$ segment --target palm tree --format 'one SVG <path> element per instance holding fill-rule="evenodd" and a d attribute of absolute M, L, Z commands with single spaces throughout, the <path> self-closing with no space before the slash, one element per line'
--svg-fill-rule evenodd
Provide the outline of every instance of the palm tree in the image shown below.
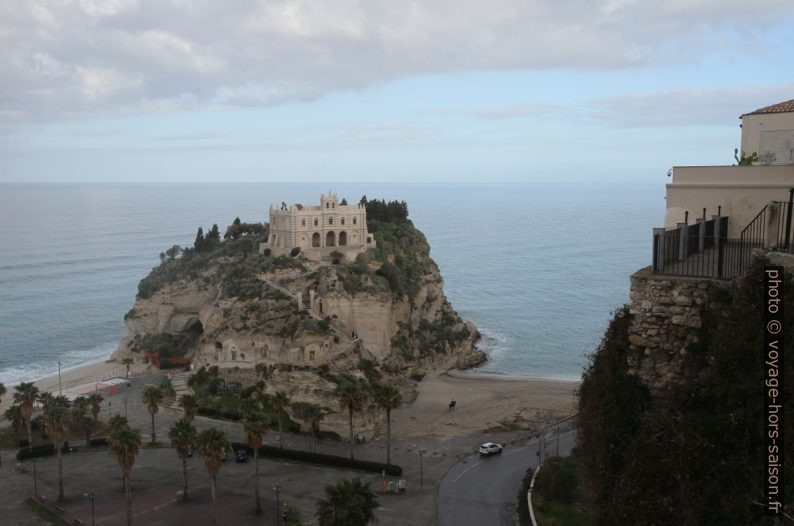
<path fill-rule="evenodd" d="M 75 403 L 73 406 L 70 418 L 75 429 L 83 433 L 86 439 L 86 446 L 90 446 L 90 439 L 98 424 L 87 412 L 87 408 L 79 406 Z"/>
<path fill-rule="evenodd" d="M 316 514 L 319 526 L 365 526 L 374 520 L 374 511 L 380 506 L 374 494 L 367 485 L 358 478 L 351 480 L 344 480 L 336 484 L 325 486 L 326 498 L 318 500 Z"/>
<path fill-rule="evenodd" d="M 131 526 L 132 522 L 132 504 L 131 489 L 129 481 L 130 473 L 138 453 L 142 444 L 141 434 L 138 430 L 131 429 L 128 425 L 124 424 L 119 426 L 111 431 L 109 438 L 110 447 L 109 448 L 111 454 L 115 456 L 123 472 L 124 488 L 126 499 L 126 505 L 127 525 Z"/>
<path fill-rule="evenodd" d="M 78 396 L 73 400 L 72 404 L 73 408 L 78 409 L 83 412 L 87 412 L 90 404 L 88 400 L 85 396 Z"/>
<path fill-rule="evenodd" d="M 290 401 L 289 397 L 285 391 L 277 391 L 272 397 L 270 402 L 277 414 L 279 433 L 279 443 L 280 449 L 283 449 L 283 434 L 282 423 L 285 410 L 288 405 L 289 405 Z"/>
<path fill-rule="evenodd" d="M 65 498 L 63 486 L 63 448 L 66 436 L 69 430 L 71 422 L 71 415 L 69 411 L 70 403 L 65 397 L 61 396 L 52 399 L 46 407 L 44 411 L 44 420 L 46 424 L 48 432 L 55 446 L 58 460 L 58 481 L 59 487 L 58 502 L 63 502 Z"/>
<path fill-rule="evenodd" d="M 170 429 L 168 435 L 172 445 L 176 450 L 182 461 L 184 485 L 183 496 L 183 500 L 188 500 L 187 458 L 196 441 L 197 433 L 196 429 L 188 419 L 184 418 L 177 421 Z"/>
<path fill-rule="evenodd" d="M 37 400 L 39 403 L 42 409 L 46 410 L 53 400 L 54 396 L 49 392 L 45 391 L 40 393 Z"/>
<path fill-rule="evenodd" d="M 150 386 L 145 389 L 143 393 L 143 400 L 146 405 L 151 418 L 151 441 L 152 445 L 156 442 L 156 438 L 154 420 L 155 415 L 159 410 L 159 405 L 162 401 L 164 397 L 162 390 L 158 387 Z"/>
<path fill-rule="evenodd" d="M 87 399 L 90 405 L 90 409 L 93 416 L 95 420 L 97 420 L 101 409 L 101 405 L 104 399 L 102 395 L 98 393 L 93 393 L 88 395 Z"/>
<path fill-rule="evenodd" d="M 129 378 L 131 365 L 135 362 L 133 358 L 128 356 L 123 359 L 122 358 L 122 362 L 126 367 L 126 377 Z"/>
<path fill-rule="evenodd" d="M 402 397 L 400 392 L 395 386 L 383 384 L 376 384 L 374 391 L 374 396 L 376 404 L 386 412 L 387 434 L 386 457 L 386 464 L 390 465 L 390 416 L 391 410 L 399 407 L 402 402 Z"/>
<path fill-rule="evenodd" d="M 206 468 L 211 480 L 211 491 L 213 503 L 212 520 L 213 526 L 217 523 L 217 506 L 216 483 L 217 475 L 220 469 L 224 453 L 230 449 L 231 447 L 223 432 L 215 428 L 210 428 L 199 433 L 196 441 L 198 450 L 203 459 Z"/>
<path fill-rule="evenodd" d="M 15 404 L 10 407 L 4 412 L 4 416 L 10 423 L 14 431 L 15 435 L 15 439 L 18 440 L 19 429 L 24 425 L 25 421 L 22 415 L 20 406 Z"/>
<path fill-rule="evenodd" d="M 15 387 L 15 391 L 13 399 L 15 404 L 19 405 L 22 417 L 26 424 L 28 439 L 28 447 L 32 447 L 32 431 L 31 424 L 33 409 L 39 394 L 39 389 L 32 383 L 23 382 Z"/>
<path fill-rule="evenodd" d="M 257 409 L 250 409 L 244 416 L 243 423 L 243 427 L 247 443 L 254 450 L 255 470 L 255 491 L 256 511 L 257 515 L 262 513 L 260 498 L 259 449 L 262 445 L 265 437 L 269 431 L 267 420 L 262 412 Z"/>
<path fill-rule="evenodd" d="M 301 402 L 293 404 L 293 409 L 300 419 L 304 421 L 308 425 L 311 434 L 310 447 L 310 451 L 315 450 L 316 452 L 316 434 L 319 430 L 320 421 L 327 415 L 328 409 L 311 403 L 305 403 Z"/>
<path fill-rule="evenodd" d="M 188 394 L 189 395 L 184 395 L 180 398 L 179 405 L 183 408 L 184 412 L 184 417 L 188 422 L 192 422 L 197 414 L 199 403 L 197 396 Z"/>
<path fill-rule="evenodd" d="M 127 418 L 118 414 L 111 417 L 108 422 L 109 429 L 111 433 L 117 429 L 123 428 L 124 426 L 128 426 L 128 422 Z"/>
<path fill-rule="evenodd" d="M 354 458 L 353 451 L 353 416 L 354 412 L 359 411 L 363 408 L 364 396 L 363 390 L 358 383 L 354 383 L 349 381 L 340 384 L 336 389 L 335 393 L 339 402 L 343 409 L 347 409 L 349 414 L 349 435 L 350 457 L 352 460 Z"/>

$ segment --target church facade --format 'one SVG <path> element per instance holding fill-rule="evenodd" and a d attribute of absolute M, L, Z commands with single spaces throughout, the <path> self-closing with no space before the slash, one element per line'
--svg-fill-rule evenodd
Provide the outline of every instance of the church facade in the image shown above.
<path fill-rule="evenodd" d="M 274 256 L 288 255 L 297 247 L 304 256 L 313 261 L 325 261 L 333 259 L 331 253 L 338 251 L 348 260 L 353 261 L 358 254 L 375 247 L 374 236 L 367 231 L 366 207 L 360 204 L 352 205 L 339 203 L 336 193 L 321 194 L 320 206 L 305 206 L 301 204 L 287 205 L 283 203 L 280 207 L 275 207 L 271 204 L 269 210 L 269 234 L 267 242 L 260 244 L 259 251 L 263 253 L 268 250 Z"/>

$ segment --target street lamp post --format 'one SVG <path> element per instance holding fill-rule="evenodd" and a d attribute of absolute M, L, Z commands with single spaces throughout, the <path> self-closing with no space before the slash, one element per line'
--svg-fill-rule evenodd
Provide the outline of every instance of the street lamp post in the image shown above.
<path fill-rule="evenodd" d="M 61 363 L 59 360 L 58 365 L 58 370 L 59 390 L 59 395 L 62 395 L 62 391 L 61 374 Z"/>
<path fill-rule="evenodd" d="M 34 490 L 34 499 L 38 501 L 37 480 L 36 462 L 34 458 L 33 462 Z"/>
<path fill-rule="evenodd" d="M 94 503 L 94 492 L 92 491 L 89 493 L 84 494 L 85 499 L 90 497 L 91 501 L 91 522 L 92 526 L 95 526 L 95 522 Z"/>
<path fill-rule="evenodd" d="M 276 526 L 279 526 L 280 522 L 280 514 L 279 497 L 279 493 L 280 485 L 276 484 L 274 488 L 274 489 L 276 493 Z"/>

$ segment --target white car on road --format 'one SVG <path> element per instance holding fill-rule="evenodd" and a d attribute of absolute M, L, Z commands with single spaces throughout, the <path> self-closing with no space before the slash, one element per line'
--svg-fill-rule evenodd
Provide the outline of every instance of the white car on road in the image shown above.
<path fill-rule="evenodd" d="M 494 443 L 485 443 L 480 446 L 479 451 L 480 456 L 489 456 L 495 454 L 501 454 L 503 449 L 502 445 Z"/>

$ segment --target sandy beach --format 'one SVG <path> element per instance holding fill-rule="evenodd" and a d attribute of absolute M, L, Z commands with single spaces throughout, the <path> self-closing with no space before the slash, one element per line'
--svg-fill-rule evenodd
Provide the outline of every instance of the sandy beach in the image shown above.
<path fill-rule="evenodd" d="M 418 394 L 414 402 L 392 412 L 394 436 L 406 438 L 423 436 L 450 437 L 482 433 L 489 430 L 507 430 L 513 428 L 525 428 L 542 421 L 554 421 L 575 413 L 575 394 L 580 382 L 503 375 L 454 370 L 434 375 L 430 373 L 418 386 Z M 125 365 L 114 362 L 100 362 L 77 367 L 61 373 L 61 383 L 64 394 L 73 395 L 93 385 L 124 377 L 126 373 Z M 42 391 L 59 392 L 58 374 L 39 379 L 35 383 Z M 11 404 L 13 395 L 9 393 L 3 400 L 1 412 Z M 133 374 L 146 370 L 146 365 L 136 364 L 130 369 Z M 455 411 L 449 411 L 449 402 L 454 399 L 456 403 Z"/>
<path fill-rule="evenodd" d="M 105 361 L 105 362 L 92 363 L 68 369 L 61 372 L 60 379 L 60 387 L 68 396 L 68 391 L 76 389 L 81 386 L 93 385 L 107 381 L 113 378 L 123 378 L 126 374 L 126 367 L 121 363 Z M 42 391 L 48 391 L 57 395 L 59 391 L 59 378 L 56 374 L 36 380 L 34 384 Z M 4 397 L 0 406 L 0 414 L 13 403 L 13 386 L 7 386 L 8 394 Z M 145 367 L 137 364 L 131 367 L 131 374 L 141 370 Z"/>
<path fill-rule="evenodd" d="M 393 412 L 392 432 L 399 437 L 433 436 L 446 437 L 476 434 L 489 430 L 516 428 L 524 428 L 538 422 L 555 421 L 575 413 L 575 394 L 580 382 L 522 377 L 464 371 L 451 371 L 440 375 L 426 378 L 419 384 L 417 398 L 413 403 Z M 449 402 L 454 399 L 457 403 L 454 411 L 449 411 Z"/>

